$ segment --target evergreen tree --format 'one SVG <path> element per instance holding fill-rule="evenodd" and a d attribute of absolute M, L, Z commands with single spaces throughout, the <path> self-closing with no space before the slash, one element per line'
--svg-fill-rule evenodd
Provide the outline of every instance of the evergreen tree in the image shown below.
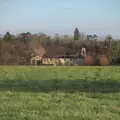
<path fill-rule="evenodd" d="M 92 39 L 96 41 L 98 37 L 96 34 L 93 34 L 92 38 L 94 38 Z"/>
<path fill-rule="evenodd" d="M 5 32 L 7 33 L 5 34 L 3 40 L 5 41 L 9 41 L 7 42 L 12 41 L 12 36 L 9 32 Z"/>

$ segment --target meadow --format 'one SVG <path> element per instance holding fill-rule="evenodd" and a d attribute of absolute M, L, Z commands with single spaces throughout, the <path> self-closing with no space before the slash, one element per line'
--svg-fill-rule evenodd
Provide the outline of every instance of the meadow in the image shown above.
<path fill-rule="evenodd" d="M 120 67 L 114 66 L 91 66 L 93 67 L 87 66 L 60 66 L 38 66 L 40 67 L 34 66 L 0 66 L 0 120 L 119 120 L 120 116 Z"/>

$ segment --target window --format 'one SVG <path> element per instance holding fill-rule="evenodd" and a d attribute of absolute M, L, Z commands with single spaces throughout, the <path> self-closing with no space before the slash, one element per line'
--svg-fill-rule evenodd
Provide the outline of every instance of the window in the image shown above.
<path fill-rule="evenodd" d="M 118 56 L 120 56 L 120 51 L 118 51 Z"/>
<path fill-rule="evenodd" d="M 115 51 L 115 48 L 113 48 L 113 51 Z"/>

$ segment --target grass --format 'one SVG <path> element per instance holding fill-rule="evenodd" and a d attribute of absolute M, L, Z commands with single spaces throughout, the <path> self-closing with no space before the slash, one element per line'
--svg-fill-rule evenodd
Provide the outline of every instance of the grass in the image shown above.
<path fill-rule="evenodd" d="M 70 66 L 64 67 L 65 66 L 59 67 L 54 67 L 50 66 L 46 67 L 42 66 L 43 67 L 21 66 L 0 66 L 0 120 L 119 120 L 120 114 L 120 67 L 115 66 L 99 67 L 98 66 L 94 67 L 87 66 L 85 67 L 79 67 L 75 66 L 69 67 Z"/>

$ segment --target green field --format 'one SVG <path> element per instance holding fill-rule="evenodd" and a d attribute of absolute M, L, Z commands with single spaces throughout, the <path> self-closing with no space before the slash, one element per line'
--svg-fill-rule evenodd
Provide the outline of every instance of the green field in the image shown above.
<path fill-rule="evenodd" d="M 119 120 L 120 118 L 120 67 L 92 67 L 88 66 L 84 67 L 74 67 L 76 66 L 68 67 L 46 67 L 16 66 L 1 66 L 0 69 L 0 120 Z"/>

